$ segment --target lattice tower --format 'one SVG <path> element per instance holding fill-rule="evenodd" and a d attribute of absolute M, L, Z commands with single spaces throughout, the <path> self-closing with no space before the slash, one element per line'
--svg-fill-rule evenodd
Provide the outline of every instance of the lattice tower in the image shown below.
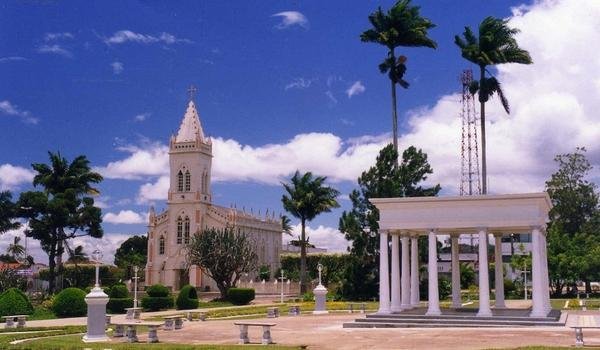
<path fill-rule="evenodd" d="M 463 70 L 460 80 L 462 85 L 462 106 L 461 113 L 462 129 L 461 152 L 461 172 L 460 195 L 476 195 L 481 194 L 481 186 L 479 168 L 478 139 L 478 130 L 479 122 L 475 108 L 475 100 L 473 94 L 470 93 L 469 87 L 473 79 L 472 70 Z"/>

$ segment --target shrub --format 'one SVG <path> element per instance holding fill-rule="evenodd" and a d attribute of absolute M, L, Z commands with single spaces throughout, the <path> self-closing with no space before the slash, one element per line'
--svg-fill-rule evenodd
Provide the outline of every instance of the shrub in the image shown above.
<path fill-rule="evenodd" d="M 114 298 L 129 298 L 129 291 L 125 285 L 113 285 L 108 292 L 108 294 L 111 299 Z"/>
<path fill-rule="evenodd" d="M 52 311 L 59 317 L 71 317 L 82 316 L 86 315 L 87 311 L 87 306 L 85 302 L 85 292 L 78 288 L 67 288 L 62 291 L 58 294 L 56 296 L 52 307 Z"/>
<path fill-rule="evenodd" d="M 113 313 L 125 313 L 125 309 L 133 307 L 133 299 L 131 298 L 110 298 L 107 307 L 108 310 Z"/>
<path fill-rule="evenodd" d="M 451 289 L 452 289 L 450 280 L 446 277 L 440 276 L 438 280 L 438 294 L 439 300 L 443 300 L 447 298 L 447 297 L 451 295 Z M 422 279 L 419 285 L 419 289 L 422 300 L 428 300 L 428 279 Z"/>
<path fill-rule="evenodd" d="M 27 286 L 27 278 L 19 274 L 15 269 L 9 268 L 0 269 L 0 293 L 4 292 L 11 288 L 17 288 L 21 290 L 26 290 Z"/>
<path fill-rule="evenodd" d="M 312 291 L 307 291 L 309 292 L 305 292 L 302 296 L 302 301 L 306 302 L 310 302 L 315 301 L 314 294 Z"/>
<path fill-rule="evenodd" d="M 196 290 L 193 286 L 189 285 L 185 285 L 185 286 L 181 288 L 176 300 L 176 305 L 178 310 L 195 309 L 198 307 L 199 303 L 197 295 Z"/>
<path fill-rule="evenodd" d="M 165 286 L 161 284 L 156 284 L 150 286 L 146 288 L 146 294 L 150 297 L 168 297 L 170 294 L 170 290 Z"/>
<path fill-rule="evenodd" d="M 231 302 L 235 305 L 246 305 L 255 298 L 255 290 L 251 288 L 230 288 L 227 293 L 228 299 Z"/>
<path fill-rule="evenodd" d="M 159 310 L 172 308 L 174 304 L 173 299 L 171 296 L 165 297 L 149 297 L 147 296 L 142 298 L 141 303 L 142 307 L 146 310 L 151 311 L 159 311 Z"/>
<path fill-rule="evenodd" d="M 17 315 L 25 314 L 29 314 L 33 313 L 33 309 L 32 305 L 27 297 L 21 290 L 14 288 L 10 288 L 0 295 L 0 316 Z"/>

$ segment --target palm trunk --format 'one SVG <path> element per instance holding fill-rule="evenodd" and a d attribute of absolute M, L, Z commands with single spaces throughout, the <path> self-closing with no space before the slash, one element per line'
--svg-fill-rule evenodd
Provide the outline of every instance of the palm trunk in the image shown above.
<path fill-rule="evenodd" d="M 394 150 L 398 155 L 398 143 L 397 141 L 398 137 L 397 104 L 396 89 L 396 85 L 394 81 L 390 79 L 391 84 L 392 104 L 392 116 L 393 146 Z M 391 53 L 392 62 L 396 63 L 395 62 L 395 55 L 392 49 Z M 395 161 L 396 167 L 398 164 L 398 158 L 397 156 Z M 395 68 L 391 67 L 389 68 L 393 70 Z"/>
<path fill-rule="evenodd" d="M 482 83 L 485 77 L 485 70 L 484 66 L 480 66 L 480 102 L 480 107 L 481 139 L 482 165 L 482 193 L 483 195 L 487 194 L 487 175 L 486 152 L 486 144 L 485 121 L 485 102 L 481 97 L 481 93 Z"/>
<path fill-rule="evenodd" d="M 306 250 L 305 227 L 305 220 L 303 217 L 301 220 L 301 229 L 300 252 L 300 290 L 301 294 L 307 293 L 308 287 L 307 289 L 306 273 Z"/>

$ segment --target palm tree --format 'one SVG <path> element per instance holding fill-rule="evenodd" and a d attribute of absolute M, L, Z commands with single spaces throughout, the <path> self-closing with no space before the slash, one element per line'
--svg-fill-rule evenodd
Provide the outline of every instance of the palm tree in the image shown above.
<path fill-rule="evenodd" d="M 291 236 L 292 235 L 292 231 L 293 229 L 291 225 L 291 221 L 289 217 L 285 215 L 282 215 L 281 218 L 282 231 L 286 234 Z"/>
<path fill-rule="evenodd" d="M 74 264 L 80 263 L 84 263 L 89 262 L 89 258 L 83 249 L 84 249 L 83 246 L 79 245 L 72 250 L 68 248 L 69 257 L 67 261 L 67 262 L 76 263 Z"/>
<path fill-rule="evenodd" d="M 387 47 L 388 51 L 387 58 L 378 66 L 382 74 L 387 73 L 391 82 L 392 104 L 393 143 L 395 152 L 398 152 L 397 139 L 398 135 L 396 97 L 396 83 L 405 88 L 409 88 L 409 83 L 403 77 L 407 69 L 405 65 L 407 58 L 403 56 L 396 57 L 395 48 L 400 47 L 427 47 L 435 49 L 437 46 L 436 42 L 429 38 L 427 32 L 436 26 L 429 19 L 421 17 L 419 12 L 420 7 L 410 5 L 410 0 L 400 0 L 385 14 L 380 7 L 367 18 L 374 27 L 363 32 L 360 37 L 362 42 L 373 42 Z"/>
<path fill-rule="evenodd" d="M 307 292 L 306 267 L 306 248 L 308 241 L 305 231 L 307 221 L 311 221 L 318 215 L 325 212 L 330 212 L 332 208 L 336 208 L 340 206 L 336 199 L 340 192 L 335 189 L 324 185 L 327 177 L 319 176 L 314 176 L 310 171 L 302 175 L 298 170 L 291 179 L 291 183 L 282 183 L 286 192 L 282 197 L 282 201 L 284 209 L 296 218 L 300 219 L 301 225 L 301 234 L 299 238 L 301 255 L 300 258 L 300 273 L 301 293 Z"/>
<path fill-rule="evenodd" d="M 9 244 L 8 248 L 7 249 L 7 253 L 12 256 L 15 260 L 20 260 L 20 257 L 25 254 L 25 250 L 24 246 L 20 244 L 21 238 L 22 237 L 15 236 L 13 240 L 13 243 Z"/>
<path fill-rule="evenodd" d="M 485 104 L 494 93 L 498 95 L 506 112 L 510 113 L 509 104 L 501 88 L 500 82 L 487 70 L 486 66 L 508 63 L 533 64 L 529 52 L 519 47 L 514 37 L 520 30 L 508 27 L 508 20 L 491 17 L 486 17 L 479 26 L 479 34 L 477 38 L 470 27 L 465 27 L 462 39 L 459 35 L 455 35 L 455 43 L 461 50 L 462 57 L 478 65 L 480 69 L 480 81 L 473 81 L 470 87 L 471 94 L 478 93 L 480 103 L 481 127 L 482 173 L 483 183 L 482 194 L 487 194 L 486 138 L 485 129 Z M 491 76 L 486 78 L 486 72 Z"/>

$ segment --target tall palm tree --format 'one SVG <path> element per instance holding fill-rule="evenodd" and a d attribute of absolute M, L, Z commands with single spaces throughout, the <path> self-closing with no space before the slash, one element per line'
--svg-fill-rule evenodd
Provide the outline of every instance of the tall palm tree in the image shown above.
<path fill-rule="evenodd" d="M 410 0 L 399 0 L 386 14 L 380 7 L 367 18 L 374 27 L 363 32 L 360 36 L 361 42 L 373 42 L 384 46 L 388 48 L 387 58 L 378 66 L 382 74 L 387 73 L 391 83 L 392 103 L 393 144 L 394 150 L 398 152 L 397 140 L 398 134 L 396 91 L 396 83 L 406 89 L 410 84 L 403 78 L 406 71 L 406 56 L 396 57 L 395 49 L 399 47 L 427 47 L 436 49 L 437 43 L 428 37 L 428 30 L 436 27 L 429 19 L 421 17 L 418 6 L 411 6 Z"/>
<path fill-rule="evenodd" d="M 300 244 L 300 271 L 301 293 L 307 292 L 306 267 L 306 249 L 308 242 L 305 230 L 307 221 L 311 221 L 318 215 L 325 212 L 330 212 L 332 208 L 336 208 L 340 206 L 336 199 L 340 192 L 335 189 L 324 185 L 327 177 L 319 176 L 314 176 L 310 171 L 302 175 L 298 170 L 291 179 L 291 183 L 283 183 L 284 188 L 287 193 L 282 196 L 282 201 L 284 209 L 296 218 L 300 219 L 301 225 L 301 233 L 299 238 Z"/>
<path fill-rule="evenodd" d="M 15 236 L 13 240 L 13 243 L 9 244 L 8 248 L 7 249 L 7 253 L 12 256 L 15 260 L 20 260 L 20 257 L 24 255 L 25 254 L 25 250 L 24 246 L 20 244 L 21 238 L 22 237 Z"/>
<path fill-rule="evenodd" d="M 485 104 L 494 93 L 498 95 L 506 112 L 510 113 L 509 103 L 503 92 L 499 81 L 487 70 L 487 66 L 508 63 L 533 64 L 529 52 L 519 47 L 514 37 L 520 30 L 508 27 L 508 20 L 491 17 L 486 17 L 479 26 L 479 34 L 477 38 L 469 26 L 464 28 L 463 37 L 455 35 L 455 43 L 461 50 L 462 57 L 478 65 L 480 72 L 480 81 L 473 81 L 470 87 L 471 94 L 478 93 L 480 105 L 481 125 L 482 174 L 483 181 L 482 194 L 487 194 L 486 136 L 485 129 Z M 491 76 L 486 78 L 486 72 Z"/>

